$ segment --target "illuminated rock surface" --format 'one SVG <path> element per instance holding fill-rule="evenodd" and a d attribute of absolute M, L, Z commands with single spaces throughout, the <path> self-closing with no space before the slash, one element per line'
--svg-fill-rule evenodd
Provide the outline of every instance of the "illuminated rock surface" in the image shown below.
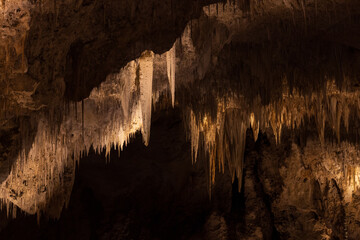
<path fill-rule="evenodd" d="M 359 145 L 360 127 L 360 71 L 359 2 L 354 0 L 277 1 L 273 0 L 225 1 L 206 0 L 200 1 L 86 0 L 78 1 L 16 1 L 2 0 L 0 5 L 0 199 L 2 210 L 0 229 L 0 239 L 46 238 L 123 239 L 359 239 L 360 159 Z"/>

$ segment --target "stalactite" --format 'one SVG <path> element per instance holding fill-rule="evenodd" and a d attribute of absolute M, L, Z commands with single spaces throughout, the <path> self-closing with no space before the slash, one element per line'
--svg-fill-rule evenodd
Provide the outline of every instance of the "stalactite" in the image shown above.
<path fill-rule="evenodd" d="M 336 131 L 337 141 L 339 145 L 340 143 L 340 134 L 341 118 L 342 112 L 340 107 L 337 108 L 336 121 L 336 128 L 335 133 Z"/>
<path fill-rule="evenodd" d="M 255 143 L 257 141 L 259 130 L 259 121 L 256 121 L 255 115 L 253 111 L 250 115 L 250 120 L 249 118 L 250 124 L 250 126 L 252 129 Z"/>
<path fill-rule="evenodd" d="M 343 109 L 343 119 L 345 127 L 347 134 L 349 131 L 349 116 L 350 112 L 349 107 L 347 104 L 344 104 Z"/>
<path fill-rule="evenodd" d="M 85 136 L 85 126 L 84 111 L 84 100 L 82 100 L 81 103 L 82 119 L 82 137 L 84 140 Z"/>
<path fill-rule="evenodd" d="M 175 42 L 172 48 L 167 52 L 166 51 L 167 70 L 167 74 L 169 82 L 170 89 L 172 100 L 172 105 L 174 108 L 175 102 L 175 82 L 176 64 L 176 42 Z"/>
<path fill-rule="evenodd" d="M 57 1 L 58 0 L 54 0 L 54 4 L 53 2 L 54 6 L 54 18 L 55 26 L 53 27 L 56 27 L 58 18 L 58 9 L 57 4 L 58 6 Z"/>
<path fill-rule="evenodd" d="M 150 134 L 151 118 L 152 96 L 152 92 L 153 70 L 153 63 L 154 53 L 150 51 L 145 51 L 142 55 L 139 60 L 140 74 L 139 78 L 140 82 L 140 97 L 142 116 L 142 131 L 144 143 L 146 146 L 149 144 Z"/>
<path fill-rule="evenodd" d="M 228 110 L 226 114 L 225 125 L 225 149 L 229 149 L 226 151 L 228 154 L 227 158 L 229 163 L 230 171 L 233 181 L 237 177 L 238 181 L 239 193 L 242 185 L 242 176 L 243 166 L 245 147 L 246 133 L 247 125 L 244 121 L 242 114 L 239 110 Z"/>
<path fill-rule="evenodd" d="M 325 107 L 322 103 L 322 97 L 318 97 L 317 101 L 316 102 L 316 113 L 315 117 L 320 141 L 323 146 L 325 143 L 325 138 L 324 134 L 325 130 L 325 126 L 326 118 Z"/>
<path fill-rule="evenodd" d="M 306 9 L 305 0 L 302 0 L 301 2 L 302 12 L 303 10 L 304 23 L 305 29 L 305 33 L 307 33 L 307 18 Z"/>

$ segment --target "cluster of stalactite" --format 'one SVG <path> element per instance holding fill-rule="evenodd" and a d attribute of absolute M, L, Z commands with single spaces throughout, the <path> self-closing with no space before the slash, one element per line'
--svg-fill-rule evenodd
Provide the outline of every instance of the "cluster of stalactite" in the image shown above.
<path fill-rule="evenodd" d="M 359 134 L 357 129 L 349 129 L 349 117 L 352 113 L 356 118 L 360 117 L 360 91 L 346 92 L 342 92 L 338 90 L 335 84 L 335 79 L 327 83 L 326 91 L 303 96 L 295 90 L 290 94 L 288 87 L 284 86 L 284 92 L 281 100 L 264 105 L 261 102 L 260 98 L 255 98 L 252 104 L 248 104 L 243 97 L 235 97 L 236 94 L 229 95 L 228 97 L 214 98 L 217 105 L 215 112 L 217 113 L 210 112 L 205 108 L 190 108 L 184 112 L 184 119 L 186 123 L 188 135 L 191 142 L 191 149 L 193 162 L 196 162 L 200 149 L 205 152 L 205 156 L 209 163 L 209 190 L 211 194 L 211 186 L 215 181 L 216 165 L 220 171 L 224 171 L 225 161 L 227 162 L 233 181 L 237 176 L 239 183 L 239 191 L 241 186 L 244 152 L 246 136 L 246 129 L 251 128 L 253 132 L 255 141 L 256 141 L 260 130 L 264 131 L 271 127 L 277 145 L 281 142 L 282 129 L 286 128 L 291 130 L 300 129 L 309 122 L 314 121 L 318 134 L 321 145 L 325 147 L 325 128 L 327 127 L 333 131 L 339 144 L 341 141 L 341 130 L 347 132 L 352 131 L 356 131 L 355 136 Z"/>
<path fill-rule="evenodd" d="M 50 130 L 52 129 L 48 122 L 44 118 L 38 120 L 38 130 L 35 139 L 29 152 L 22 151 L 18 157 L 16 163 L 7 179 L 1 185 L 0 191 L 1 197 L 5 203 L 10 203 L 18 207 L 27 213 L 40 215 L 41 210 L 47 209 L 47 212 L 55 217 L 59 217 L 62 209 L 69 200 L 75 173 L 75 159 L 70 153 L 66 143 L 68 140 L 66 137 L 64 126 L 61 126 L 56 135 Z M 51 201 L 55 206 L 49 205 Z M 16 211 L 16 207 L 12 207 L 13 210 Z M 17 216 L 16 212 L 11 215 Z"/>
<path fill-rule="evenodd" d="M 64 105 L 61 115 L 40 113 L 35 119 L 38 123 L 36 137 L 29 150 L 23 149 L 20 153 L 14 165 L 8 178 L 1 184 L 0 195 L 4 206 L 6 205 L 10 215 L 16 216 L 16 206 L 27 213 L 40 215 L 42 211 L 52 217 L 59 218 L 62 208 L 68 203 L 75 174 L 75 166 L 79 159 L 93 147 L 97 153 L 106 150 L 106 155 L 109 159 L 110 149 L 115 148 L 119 153 L 137 131 L 141 131 L 145 145 L 149 145 L 153 94 L 153 83 L 154 53 L 146 50 L 139 59 L 130 62 L 118 73 L 109 75 L 104 83 L 98 88 L 93 90 L 89 97 L 80 102 Z M 172 97 L 174 103 L 175 79 L 175 46 L 161 58 L 167 62 Z"/>
<path fill-rule="evenodd" d="M 233 182 L 236 176 L 239 181 L 239 189 L 241 186 L 243 163 L 243 158 L 245 149 L 246 131 L 248 127 L 249 120 L 244 113 L 241 108 L 233 108 L 225 107 L 223 103 L 219 103 L 218 108 L 218 114 L 215 120 L 205 113 L 199 120 L 192 110 L 188 110 L 184 117 L 188 127 L 188 136 L 191 142 L 191 152 L 193 164 L 196 162 L 199 154 L 199 150 L 203 150 L 209 161 L 209 167 L 208 171 L 209 181 L 209 192 L 211 197 L 211 187 L 215 182 L 216 164 L 218 167 L 219 171 L 225 172 L 225 161 L 227 161 Z"/>
<path fill-rule="evenodd" d="M 89 97 L 80 102 L 69 104 L 61 109 L 60 119 L 55 123 L 42 112 L 37 117 L 38 125 L 35 139 L 30 149 L 21 152 L 9 176 L 0 186 L 0 196 L 10 215 L 16 216 L 16 206 L 31 215 L 43 211 L 54 217 L 59 217 L 63 207 L 69 200 L 76 162 L 93 147 L 98 152 L 105 150 L 108 158 L 111 148 L 117 149 L 119 153 L 137 131 L 141 131 L 145 145 L 149 144 L 151 123 L 152 105 L 159 99 L 162 89 L 153 89 L 154 62 L 158 57 L 151 51 L 145 51 L 140 58 L 130 62 L 118 73 L 110 74 L 100 87 L 92 91 Z M 222 172 L 228 167 L 233 181 L 237 178 L 239 182 L 239 191 L 241 187 L 247 128 L 251 128 L 256 142 L 260 130 L 271 128 L 275 137 L 275 142 L 280 144 L 282 131 L 285 127 L 289 129 L 301 128 L 307 121 L 314 120 L 320 141 L 324 146 L 326 126 L 331 128 L 335 134 L 337 141 L 341 142 L 341 132 L 342 126 L 348 131 L 359 131 L 349 128 L 349 121 L 351 114 L 360 119 L 360 96 L 358 91 L 340 91 L 333 79 L 327 81 L 325 90 L 305 94 L 286 83 L 280 88 L 280 97 L 269 99 L 265 105 L 260 96 L 256 96 L 249 101 L 248 97 L 258 94 L 252 78 L 239 70 L 237 61 L 232 63 L 222 62 L 237 72 L 228 71 L 230 75 L 235 75 L 242 91 L 238 91 L 223 80 L 221 87 L 210 84 L 197 92 L 197 88 L 186 92 L 186 97 L 181 103 L 185 106 L 192 101 L 184 112 L 184 117 L 191 144 L 191 151 L 193 162 L 197 161 L 199 155 L 205 155 L 208 160 L 209 190 L 211 197 L 211 188 L 215 181 L 216 169 Z M 0 51 L 5 52 L 4 74 L 0 80 L 0 96 L 3 109 L 10 105 L 15 105 L 32 111 L 39 110 L 46 106 L 34 104 L 32 97 L 38 86 L 35 82 L 26 90 L 16 91 L 10 80 L 18 73 L 26 73 L 27 67 L 24 48 L 28 21 L 24 21 L 23 31 L 14 32 L 19 35 L 8 39 L 17 39 L 10 43 L 0 43 Z M 209 17 L 218 17 L 219 21 L 227 24 L 230 30 L 233 26 L 233 13 L 238 9 L 237 22 L 245 13 L 256 10 L 250 6 L 253 1 L 229 1 L 223 5 L 216 4 L 203 8 Z M 289 73 L 274 74 L 270 81 L 265 69 L 278 73 L 277 69 L 261 64 L 274 57 L 272 53 L 265 53 L 260 49 L 261 55 L 253 54 L 254 58 L 244 58 L 257 64 L 249 64 L 250 72 L 255 72 L 260 80 L 257 85 L 268 84 L 267 91 L 275 91 L 273 86 L 275 81 L 282 81 L 283 74 L 290 81 Z M 211 51 L 215 51 L 212 47 L 222 48 L 230 37 L 224 41 L 220 40 L 222 34 L 215 32 L 209 49 L 201 49 L 205 52 L 200 58 L 193 79 L 200 81 L 205 78 L 209 67 L 215 62 Z M 163 55 L 163 59 L 167 69 L 166 73 L 173 106 L 175 101 L 176 42 L 171 49 Z M 195 49 L 192 39 L 193 23 L 185 29 L 184 38 L 179 40 L 193 55 L 182 56 L 192 58 L 199 49 Z M 358 186 L 358 168 L 351 166 L 345 172 L 350 185 Z M 239 52 L 229 46 L 229 52 Z M 250 96 L 243 96 L 245 89 Z M 260 56 L 264 57 L 265 61 L 261 61 Z M 7 9 L 13 6 L 6 4 Z M 223 91 L 220 95 L 216 90 Z"/>
<path fill-rule="evenodd" d="M 59 217 L 62 207 L 67 203 L 73 180 L 75 166 L 80 157 L 92 147 L 99 153 L 105 148 L 107 157 L 112 147 L 120 151 L 137 131 L 141 131 L 145 145 L 149 145 L 152 104 L 155 96 L 160 94 L 153 89 L 154 54 L 150 51 L 145 51 L 139 59 L 130 62 L 118 73 L 109 75 L 107 79 L 98 89 L 94 89 L 89 97 L 80 102 L 67 105 L 59 125 L 54 127 L 45 115 L 38 117 L 37 134 L 30 150 L 21 153 L 10 175 L 1 186 L 1 197 L 9 209 L 16 209 L 12 205 L 18 206 L 26 212 L 32 214 L 44 211 L 54 217 Z M 340 139 L 341 122 L 348 132 L 350 112 L 360 118 L 359 91 L 345 92 L 336 87 L 335 80 L 329 80 L 324 91 L 303 95 L 294 89 L 290 92 L 285 80 L 282 89 L 282 97 L 278 100 L 265 105 L 258 96 L 251 103 L 238 93 L 230 93 L 226 96 L 215 97 L 209 93 L 203 107 L 190 108 L 184 113 L 189 135 L 193 162 L 197 161 L 198 155 L 204 153 L 208 160 L 209 180 L 209 192 L 211 197 L 211 186 L 215 183 L 216 168 L 223 172 L 228 165 L 233 181 L 238 178 L 240 191 L 241 186 L 246 135 L 247 128 L 251 128 L 256 142 L 260 130 L 272 128 L 276 143 L 281 143 L 282 128 L 299 129 L 309 118 L 315 121 L 320 141 L 324 146 L 326 125 L 334 130 L 338 143 Z M 173 105 L 175 94 L 175 45 L 163 57 L 167 67 L 167 74 Z M 63 193 L 61 198 L 56 199 L 57 203 L 51 209 L 48 204 L 53 201 L 54 194 Z M 349 176 L 355 176 L 356 170 L 349 170 Z M 65 173 L 72 177 L 65 178 Z"/>

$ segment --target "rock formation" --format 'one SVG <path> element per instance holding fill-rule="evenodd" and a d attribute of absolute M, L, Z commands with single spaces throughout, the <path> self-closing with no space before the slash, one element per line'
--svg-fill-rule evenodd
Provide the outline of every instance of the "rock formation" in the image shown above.
<path fill-rule="evenodd" d="M 360 129 L 359 49 L 360 3 L 355 0 L 230 0 L 226 1 L 206 0 L 166 0 L 161 2 L 154 0 L 53 0 L 1 0 L 0 7 L 0 199 L 2 208 L 0 238 L 20 238 L 40 224 L 33 238 L 57 238 L 52 221 L 61 224 L 63 229 L 69 229 L 72 218 L 88 215 L 75 226 L 81 228 L 82 221 L 88 225 L 74 235 L 86 238 L 149 239 L 359 239 L 360 159 L 359 143 Z M 83 191 L 90 202 L 86 207 L 73 211 L 83 200 Z M 60 238 L 69 239 L 68 230 Z M 130 158 L 136 162 L 120 164 Z M 184 225 L 183 232 L 176 225 Z M 25 229 L 18 233 L 12 229 Z"/>

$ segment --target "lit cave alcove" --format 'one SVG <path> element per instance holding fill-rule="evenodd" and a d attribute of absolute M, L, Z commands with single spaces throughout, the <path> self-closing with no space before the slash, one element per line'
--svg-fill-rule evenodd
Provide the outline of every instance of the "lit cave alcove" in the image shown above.
<path fill-rule="evenodd" d="M 302 239 L 311 240 L 360 240 L 360 2 L 356 0 L 46 0 L 1 0 L 0 8 L 0 239 L 108 239 L 131 240 L 141 239 L 238 240 Z"/>

